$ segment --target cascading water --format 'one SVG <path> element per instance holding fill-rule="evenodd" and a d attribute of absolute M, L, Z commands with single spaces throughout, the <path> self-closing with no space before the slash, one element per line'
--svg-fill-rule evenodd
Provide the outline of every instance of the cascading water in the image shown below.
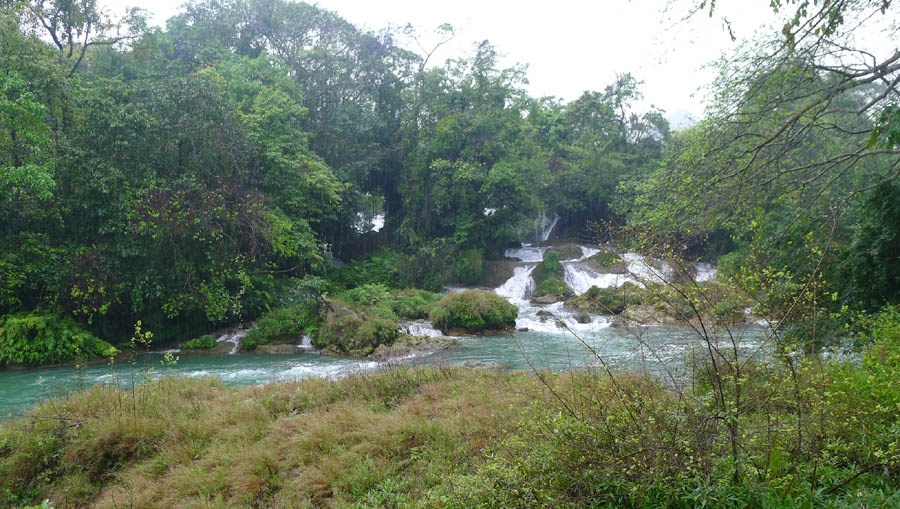
<path fill-rule="evenodd" d="M 299 348 L 305 350 L 312 350 L 315 348 L 312 344 L 311 341 L 311 337 L 308 335 L 304 335 L 302 338 L 301 343 L 296 346 Z"/>
<path fill-rule="evenodd" d="M 625 253 L 621 257 L 626 264 L 628 273 L 632 275 L 638 280 L 654 281 L 658 282 L 667 280 L 671 278 L 673 274 L 672 268 L 667 263 L 657 260 L 635 253 Z"/>
<path fill-rule="evenodd" d="M 250 331 L 247 329 L 242 329 L 236 331 L 230 332 L 223 335 L 216 339 L 217 343 L 221 343 L 225 342 L 233 344 L 232 350 L 228 353 L 231 355 L 238 353 L 240 346 L 241 339 Z"/>
<path fill-rule="evenodd" d="M 529 297 L 534 288 L 534 282 L 531 275 L 536 265 L 524 266 L 514 267 L 514 275 L 503 284 L 495 290 L 495 293 L 506 298 L 516 304 L 527 303 Z"/>
<path fill-rule="evenodd" d="M 713 280 L 716 276 L 717 272 L 716 268 L 710 264 L 701 262 L 696 264 L 695 269 L 696 274 L 694 279 L 698 282 L 704 282 Z"/>
<path fill-rule="evenodd" d="M 593 286 L 600 288 L 618 287 L 627 282 L 638 283 L 635 279 L 627 274 L 598 273 L 586 265 L 575 262 L 563 262 L 564 276 L 564 280 L 572 291 L 578 296 L 586 292 Z"/>
<path fill-rule="evenodd" d="M 553 214 L 553 218 L 549 224 L 544 223 L 542 228 L 539 233 L 539 237 L 541 242 L 547 241 L 560 217 Z"/>
<path fill-rule="evenodd" d="M 523 243 L 527 245 L 538 244 L 548 240 L 554 228 L 559 221 L 559 217 L 551 211 L 544 211 L 535 219 L 533 232 L 532 232 L 525 236 Z"/>
<path fill-rule="evenodd" d="M 439 337 L 444 336 L 442 332 L 434 327 L 431 322 L 421 321 L 423 322 L 401 322 L 398 326 L 398 330 L 402 333 L 412 336 L 416 336 Z"/>
<path fill-rule="evenodd" d="M 504 255 L 505 257 L 518 259 L 523 262 L 530 263 L 539 263 L 543 260 L 543 256 L 546 248 L 526 246 L 519 248 L 512 248 L 505 250 Z"/>
<path fill-rule="evenodd" d="M 385 214 L 377 214 L 369 216 L 361 212 L 357 214 L 356 228 L 360 233 L 373 232 L 378 232 L 384 227 L 385 221 Z"/>
<path fill-rule="evenodd" d="M 524 248 L 516 250 L 507 250 L 507 256 L 526 260 L 520 265 L 515 267 L 513 275 L 502 285 L 494 290 L 495 293 L 506 298 L 519 309 L 516 324 L 517 329 L 526 329 L 530 331 L 554 334 L 564 334 L 567 328 L 579 333 L 589 333 L 608 325 L 608 320 L 602 317 L 594 316 L 590 317 L 588 323 L 581 323 L 574 319 L 575 314 L 564 308 L 562 302 L 546 305 L 535 305 L 529 300 L 536 286 L 532 274 L 538 263 L 543 260 L 543 249 L 535 248 Z"/>
<path fill-rule="evenodd" d="M 607 326 L 610 321 L 605 317 L 592 315 L 590 324 L 582 324 L 574 320 L 575 314 L 564 308 L 562 303 L 539 305 L 533 304 L 530 299 L 536 285 L 532 277 L 533 270 L 542 260 L 548 248 L 525 245 L 519 248 L 505 250 L 505 257 L 521 260 L 521 264 L 515 267 L 513 276 L 493 291 L 518 307 L 517 328 L 559 334 L 563 328 L 584 332 Z M 587 259 L 602 251 L 596 247 L 580 246 L 581 258 L 562 261 L 564 280 L 575 295 L 581 295 L 594 286 L 601 288 L 618 287 L 628 282 L 642 286 L 644 281 L 662 281 L 672 277 L 674 272 L 670 264 L 635 253 L 626 253 L 621 256 L 626 268 L 625 273 L 606 273 L 593 268 Z M 710 264 L 697 264 L 696 269 L 698 281 L 706 281 L 715 277 L 715 270 Z M 555 220 L 544 226 L 543 232 L 537 232 L 537 238 L 543 238 L 545 233 L 548 237 Z"/>
<path fill-rule="evenodd" d="M 578 258 L 565 260 L 562 262 L 579 262 L 583 261 L 600 252 L 601 249 L 584 246 L 578 246 L 583 254 Z"/>

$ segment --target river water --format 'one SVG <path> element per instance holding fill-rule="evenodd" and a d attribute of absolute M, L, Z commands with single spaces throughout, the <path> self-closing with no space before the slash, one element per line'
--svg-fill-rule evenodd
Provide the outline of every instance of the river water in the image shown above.
<path fill-rule="evenodd" d="M 524 260 L 515 267 L 513 277 L 494 291 L 518 306 L 517 332 L 504 335 L 458 338 L 461 346 L 429 354 L 380 363 L 365 359 L 323 356 L 311 349 L 296 355 L 262 355 L 244 354 L 224 355 L 182 354 L 174 366 L 163 366 L 163 352 L 152 352 L 139 356 L 134 363 L 96 364 L 77 369 L 68 367 L 0 371 L 0 419 L 17 416 L 41 401 L 99 383 L 128 385 L 155 376 L 220 377 L 226 385 L 248 385 L 316 377 L 338 378 L 348 374 L 387 368 L 392 364 L 427 365 L 487 364 L 510 370 L 529 369 L 565 370 L 606 365 L 615 369 L 651 373 L 670 383 L 684 383 L 690 370 L 689 354 L 700 346 L 700 338 L 688 328 L 672 326 L 633 327 L 628 329 L 610 327 L 610 317 L 592 315 L 590 323 L 578 323 L 561 303 L 539 306 L 530 304 L 530 295 L 534 288 L 530 273 L 543 256 L 544 248 L 527 247 L 506 252 L 508 256 Z M 639 281 L 641 277 L 655 277 L 666 269 L 650 269 L 638 255 L 626 255 L 629 274 L 597 274 L 582 261 L 598 251 L 582 246 L 582 258 L 564 261 L 565 279 L 577 294 L 593 286 L 617 286 L 627 281 Z M 761 327 L 748 326 L 737 329 L 742 350 L 748 355 L 758 352 L 763 336 Z M 417 335 L 438 335 L 428 322 L 406 322 L 400 327 Z M 713 269 L 704 265 L 698 273 L 705 278 L 715 277 Z M 234 336 L 222 337 L 223 341 L 232 341 Z"/>

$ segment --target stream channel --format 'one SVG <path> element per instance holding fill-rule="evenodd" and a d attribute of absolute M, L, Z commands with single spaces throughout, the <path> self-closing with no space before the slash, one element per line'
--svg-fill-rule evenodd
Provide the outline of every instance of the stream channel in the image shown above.
<path fill-rule="evenodd" d="M 531 274 L 548 248 L 527 246 L 506 251 L 506 257 L 518 260 L 512 277 L 493 291 L 505 297 L 519 308 L 517 331 L 502 335 L 458 338 L 460 346 L 436 352 L 379 362 L 364 359 L 319 355 L 312 347 L 297 355 L 260 355 L 235 353 L 229 355 L 182 354 L 174 366 L 163 366 L 164 352 L 152 352 L 139 356 L 134 363 L 92 364 L 76 370 L 73 366 L 0 371 L 0 419 L 18 416 L 41 401 L 100 383 L 127 385 L 150 376 L 219 377 L 226 385 L 250 385 L 315 377 L 338 378 L 349 374 L 380 369 L 396 364 L 415 365 L 433 364 L 490 366 L 508 370 L 535 369 L 564 370 L 601 366 L 600 360 L 612 369 L 652 373 L 671 383 L 684 383 L 689 371 L 689 355 L 700 343 L 700 338 L 690 328 L 677 326 L 613 327 L 609 316 L 592 315 L 590 323 L 580 323 L 561 304 L 533 305 L 530 298 L 535 286 Z M 584 261 L 598 250 L 581 245 L 582 256 L 562 261 L 565 280 L 577 295 L 594 285 L 601 287 L 619 286 L 625 282 L 665 276 L 666 267 L 658 262 L 651 266 L 644 257 L 629 252 L 623 256 L 629 272 L 622 274 L 598 273 Z M 742 350 L 755 353 L 763 335 L 760 326 L 739 327 Z M 401 323 L 414 335 L 441 335 L 426 322 Z M 712 279 L 715 275 L 713 268 L 701 264 L 697 269 L 697 279 Z M 220 336 L 219 341 L 236 341 L 236 333 Z M 540 310 L 549 311 L 554 317 L 539 316 Z M 462 290 L 447 287 L 446 292 Z"/>

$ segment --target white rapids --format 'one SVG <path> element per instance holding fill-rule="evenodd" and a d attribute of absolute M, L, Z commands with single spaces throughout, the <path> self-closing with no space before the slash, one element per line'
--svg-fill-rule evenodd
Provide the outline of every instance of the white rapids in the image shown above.
<path fill-rule="evenodd" d="M 568 328 L 575 332 L 588 332 L 609 326 L 609 318 L 602 316 L 590 316 L 590 323 L 582 324 L 575 320 L 575 313 L 565 309 L 562 302 L 551 304 L 532 304 L 531 298 L 536 286 L 531 273 L 542 260 L 547 250 L 552 248 L 525 245 L 519 248 L 507 249 L 504 254 L 508 258 L 518 259 L 522 262 L 514 267 L 514 275 L 493 292 L 506 298 L 519 308 L 516 328 L 542 332 L 559 333 Z M 626 273 L 604 273 L 593 268 L 586 260 L 602 250 L 596 247 L 580 246 L 582 257 L 562 261 L 563 278 L 574 294 L 581 295 L 594 286 L 601 288 L 619 287 L 628 282 L 643 287 L 643 282 L 668 280 L 675 272 L 668 263 L 635 253 L 624 253 L 622 257 L 626 267 Z M 715 268 L 705 263 L 699 263 L 695 266 L 698 281 L 709 281 L 715 277 Z"/>
<path fill-rule="evenodd" d="M 402 333 L 412 336 L 416 336 L 439 337 L 443 336 L 443 332 L 434 327 L 431 322 L 423 321 L 409 321 L 407 322 L 401 322 L 398 326 L 398 330 Z"/>

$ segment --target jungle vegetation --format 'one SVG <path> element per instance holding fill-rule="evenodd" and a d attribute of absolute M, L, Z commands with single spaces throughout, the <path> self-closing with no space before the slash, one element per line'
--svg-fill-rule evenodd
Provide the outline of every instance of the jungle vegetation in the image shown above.
<path fill-rule="evenodd" d="M 900 483 L 900 181 L 900 50 L 859 47 L 856 36 L 877 25 L 896 37 L 898 17 L 892 0 L 780 0 L 769 2 L 783 29 L 740 45 L 720 60 L 707 114 L 695 126 L 672 131 L 660 110 L 635 111 L 641 84 L 628 74 L 571 102 L 528 96 L 524 68 L 499 68 L 497 50 L 487 40 L 475 44 L 471 54 L 437 64 L 401 43 L 409 30 L 366 31 L 317 6 L 285 0 L 194 0 L 162 28 L 148 27 L 141 10 L 111 21 L 92 0 L 6 0 L 0 13 L 0 356 L 3 365 L 57 362 L 83 355 L 107 355 L 141 323 L 162 343 L 194 338 L 199 349 L 210 328 L 259 319 L 253 345 L 310 332 L 338 352 L 369 351 L 396 331 L 399 317 L 429 317 L 446 329 L 515 323 L 515 309 L 484 294 L 433 295 L 447 283 L 470 283 L 547 210 L 559 215 L 562 234 L 638 251 L 688 267 L 700 259 L 718 265 L 714 284 L 699 284 L 684 270 L 677 279 L 634 292 L 698 334 L 704 347 L 687 378 L 614 372 L 610 367 L 566 373 L 504 373 L 457 368 L 396 369 L 348 378 L 226 390 L 218 380 L 161 379 L 126 390 L 101 386 L 42 406 L 0 428 L 0 494 L 8 504 L 153 505 L 248 506 L 674 507 L 897 506 Z M 747 302 L 766 325 L 772 354 L 766 362 L 744 361 L 731 323 Z M 622 311 L 631 296 L 590 290 L 571 305 Z M 558 293 L 559 256 L 551 256 L 536 270 L 548 294 Z M 691 1 L 693 15 L 719 17 L 716 1 Z M 384 213 L 384 227 L 376 233 L 358 225 Z M 607 250 L 595 262 L 612 267 L 621 262 Z M 437 45 L 452 35 L 452 27 L 441 26 Z"/>

